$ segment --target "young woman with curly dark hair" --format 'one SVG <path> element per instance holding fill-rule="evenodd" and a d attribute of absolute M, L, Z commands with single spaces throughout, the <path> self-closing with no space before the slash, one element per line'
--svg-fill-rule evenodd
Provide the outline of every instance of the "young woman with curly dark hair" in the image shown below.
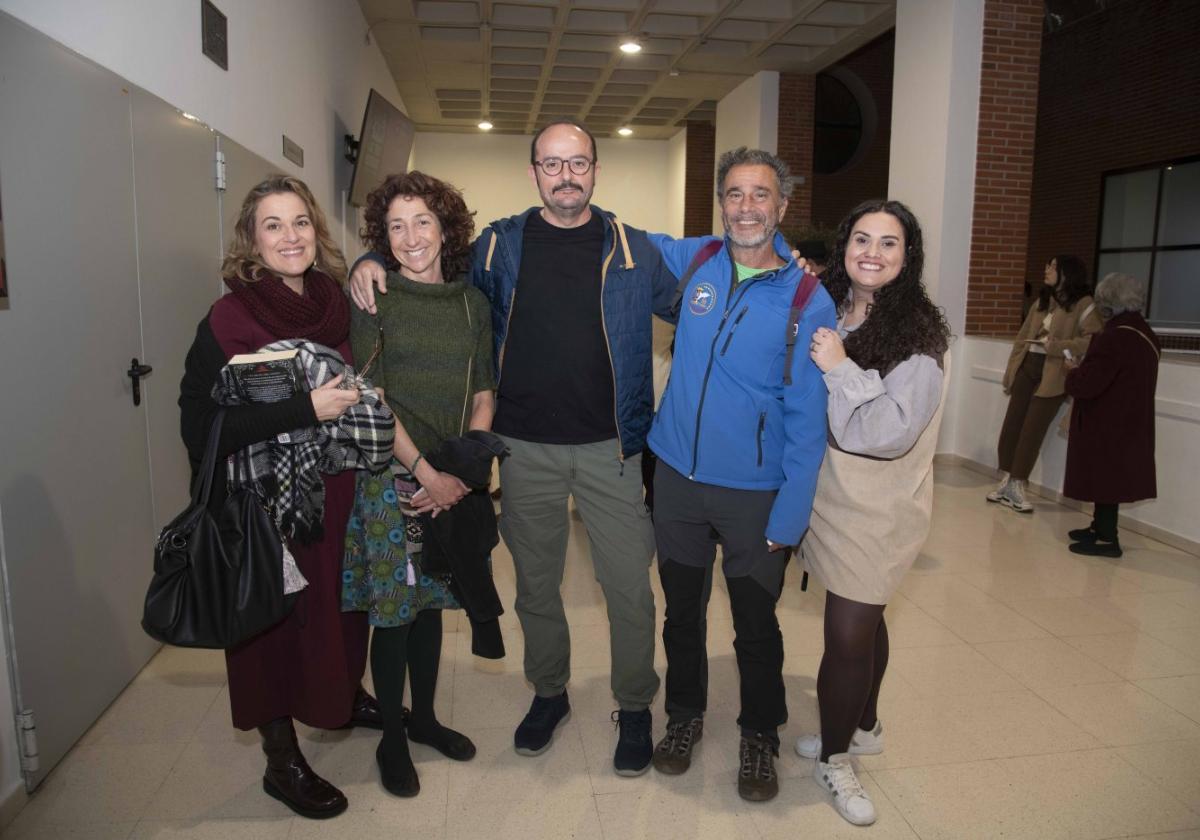
<path fill-rule="evenodd" d="M 1065 397 L 1066 358 L 1082 359 L 1087 350 L 1092 336 L 1102 328 L 1102 321 L 1093 304 L 1086 267 L 1078 257 L 1060 254 L 1047 263 L 1037 305 L 1032 307 L 1015 340 L 1002 384 L 1004 391 L 1010 398 L 998 442 L 998 465 L 1002 475 L 998 485 L 986 498 L 1023 513 L 1031 513 L 1034 507 L 1025 497 L 1027 481 L 1038 456 L 1046 433 Z"/>
<path fill-rule="evenodd" d="M 884 608 L 917 556 L 929 531 L 932 506 L 932 462 L 948 381 L 949 327 L 922 285 L 923 249 L 920 225 L 907 207 L 897 201 L 874 201 L 859 205 L 840 226 L 825 282 L 839 312 L 836 330 L 821 328 L 812 337 L 810 352 L 828 387 L 829 446 L 818 479 L 809 528 L 800 547 L 802 562 L 825 587 L 824 650 L 817 685 L 821 732 L 799 737 L 795 748 L 802 757 L 815 759 L 813 777 L 833 794 L 834 807 L 851 823 L 865 826 L 875 821 L 874 805 L 858 781 L 849 756 L 882 751 L 882 732 L 876 708 L 889 651 Z"/>
<path fill-rule="evenodd" d="M 409 753 L 409 740 L 430 745 L 455 761 L 472 759 L 476 749 L 467 737 L 438 723 L 434 704 L 442 640 L 442 610 L 461 607 L 449 577 L 422 570 L 423 514 L 444 512 L 464 499 L 469 489 L 459 478 L 432 466 L 424 456 L 468 430 L 490 430 L 495 407 L 491 321 L 488 301 L 465 278 L 474 223 L 461 194 L 450 185 L 417 171 L 390 177 L 368 196 L 361 238 L 365 245 L 388 260 L 387 293 L 377 297 L 377 315 L 353 307 L 350 338 L 356 359 L 376 359 L 369 373 L 397 417 L 393 463 L 383 474 L 359 473 L 354 512 L 348 529 L 344 563 L 343 610 L 366 611 L 374 629 L 370 653 L 371 669 L 385 724 L 377 758 L 384 787 L 396 796 L 417 795 L 420 783 Z M 411 677 L 412 715 L 402 706 L 406 675 Z"/>

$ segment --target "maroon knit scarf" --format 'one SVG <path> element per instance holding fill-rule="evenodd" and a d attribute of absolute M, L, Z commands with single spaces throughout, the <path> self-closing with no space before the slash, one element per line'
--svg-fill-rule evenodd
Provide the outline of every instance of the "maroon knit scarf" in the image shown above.
<path fill-rule="evenodd" d="M 332 278 L 313 268 L 305 274 L 304 295 L 295 294 L 278 276 L 262 272 L 261 279 L 249 284 L 236 277 L 225 277 L 224 282 L 258 322 L 279 339 L 295 338 L 309 340 L 335 349 L 348 338 L 350 326 L 350 314 L 348 300 L 340 287 Z"/>

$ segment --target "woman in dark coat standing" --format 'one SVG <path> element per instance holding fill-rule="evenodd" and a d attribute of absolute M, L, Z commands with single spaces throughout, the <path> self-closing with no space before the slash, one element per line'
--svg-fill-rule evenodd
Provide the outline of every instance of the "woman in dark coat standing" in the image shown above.
<path fill-rule="evenodd" d="M 1087 354 L 1077 366 L 1070 364 L 1064 389 L 1073 399 L 1064 488 L 1064 496 L 1094 503 L 1094 517 L 1089 527 L 1070 531 L 1072 553 L 1119 558 L 1122 553 L 1117 532 L 1118 505 L 1156 497 L 1155 454 L 1155 393 L 1161 344 L 1140 313 L 1145 301 L 1145 285 L 1128 275 L 1115 273 L 1107 275 L 1098 285 L 1093 299 L 1105 322 L 1103 330 L 1094 336 Z"/>
<path fill-rule="evenodd" d="M 324 476 L 323 533 L 309 540 L 289 539 L 287 544 L 308 583 L 290 615 L 274 627 L 225 652 L 233 725 L 241 730 L 259 729 L 267 759 L 263 790 L 305 818 L 333 817 L 347 808 L 345 795 L 311 770 L 299 748 L 293 719 L 324 730 L 350 725 L 383 726 L 376 701 L 361 688 L 367 653 L 368 627 L 363 614 L 340 612 L 342 555 L 355 484 L 353 471 Z M 202 321 L 186 360 L 180 398 L 182 435 L 195 473 L 198 468 L 218 406 L 212 396 L 213 386 L 228 358 L 282 339 L 306 339 L 335 349 L 350 363 L 350 311 L 342 287 L 347 269 L 308 186 L 292 176 L 276 175 L 255 186 L 245 198 L 222 269 L 229 293 L 216 302 Z M 358 389 L 342 390 L 339 376 L 320 387 L 279 402 L 227 407 L 217 454 L 220 460 L 256 442 L 335 419 L 360 399 Z M 225 497 L 225 481 L 214 483 L 214 507 Z"/>

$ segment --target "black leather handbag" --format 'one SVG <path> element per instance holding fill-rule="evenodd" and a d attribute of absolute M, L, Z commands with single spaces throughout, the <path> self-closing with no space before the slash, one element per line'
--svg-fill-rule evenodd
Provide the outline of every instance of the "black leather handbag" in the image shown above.
<path fill-rule="evenodd" d="M 232 491 L 218 513 L 209 511 L 210 494 L 217 469 L 216 458 L 224 411 L 215 418 L 189 507 L 162 529 L 155 547 L 154 574 L 145 598 L 142 627 L 151 638 L 176 646 L 221 649 L 235 646 L 282 621 L 293 607 L 298 594 L 283 594 L 283 543 L 275 523 L 256 493 L 245 487 Z"/>

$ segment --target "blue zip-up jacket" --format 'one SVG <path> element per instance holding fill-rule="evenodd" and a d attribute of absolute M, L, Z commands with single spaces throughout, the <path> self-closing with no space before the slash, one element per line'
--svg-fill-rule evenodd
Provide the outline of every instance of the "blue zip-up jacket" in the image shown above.
<path fill-rule="evenodd" d="M 730 488 L 778 491 L 764 537 L 782 545 L 797 545 L 808 525 L 819 469 L 825 454 L 827 393 L 821 374 L 806 350 L 817 327 L 835 327 L 835 306 L 823 286 L 818 286 L 801 315 L 792 365 L 792 385 L 784 386 L 785 335 L 793 296 L 801 277 L 784 239 L 777 232 L 773 246 L 786 265 L 743 281 L 733 289 L 734 267 L 726 244 L 695 272 L 682 296 L 670 379 L 649 436 L 649 446 L 665 463 L 692 480 Z M 660 249 L 668 269 L 682 277 L 700 247 L 714 238 L 675 240 L 660 234 L 649 237 Z"/>
<path fill-rule="evenodd" d="M 677 280 L 666 268 L 658 249 L 651 244 L 645 232 L 621 224 L 614 215 L 591 204 L 591 210 L 605 220 L 601 286 L 602 317 L 613 374 L 616 419 L 621 459 L 643 451 L 653 411 L 652 344 L 652 316 L 656 314 L 669 319 Z M 512 307 L 520 304 L 517 288 L 524 226 L 530 215 L 543 209 L 536 206 L 519 215 L 494 221 L 481 233 L 472 246 L 471 282 L 483 292 L 491 304 L 497 386 L 503 375 L 504 348 Z"/>

